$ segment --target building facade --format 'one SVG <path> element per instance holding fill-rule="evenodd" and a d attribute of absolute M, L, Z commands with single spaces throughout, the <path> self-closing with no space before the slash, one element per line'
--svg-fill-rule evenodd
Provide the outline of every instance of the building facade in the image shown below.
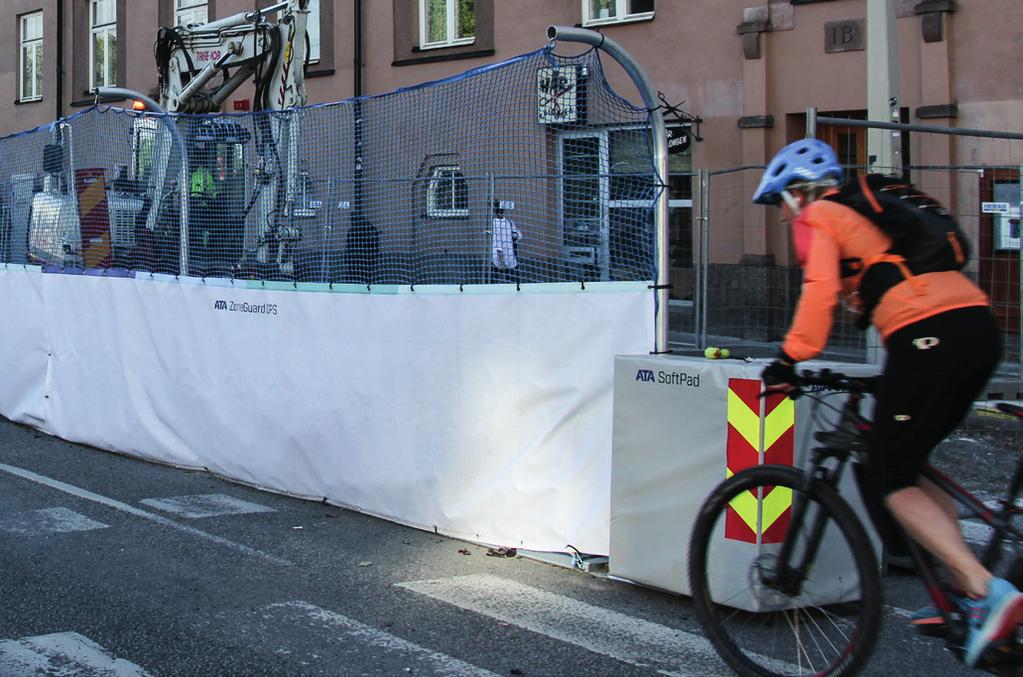
<path fill-rule="evenodd" d="M 692 295 L 694 250 L 694 172 L 762 165 L 780 146 L 804 135 L 808 107 L 837 117 L 867 118 L 866 0 L 395 0 L 311 0 L 309 57 L 305 78 L 311 104 L 376 94 L 433 80 L 538 49 L 546 44 L 549 25 L 581 26 L 601 31 L 624 47 L 644 69 L 667 105 L 676 106 L 676 140 L 684 134 L 683 152 L 672 154 L 669 180 L 673 295 L 681 299 Z M 103 83 L 151 93 L 157 84 L 153 48 L 158 26 L 203 22 L 274 3 L 261 0 L 4 0 L 0 71 L 0 136 L 43 125 L 95 102 L 89 90 Z M 1017 0 L 890 0 L 895 4 L 901 113 L 903 122 L 1021 132 L 1023 125 L 1023 4 Z M 905 164 L 940 167 L 995 165 L 1008 168 L 994 180 L 966 182 L 948 171 L 927 186 L 963 214 L 976 216 L 963 224 L 981 240 L 982 255 L 998 256 L 996 224 L 978 208 L 983 199 L 1019 199 L 1019 173 L 1010 169 L 1023 163 L 1020 143 L 981 143 L 975 139 L 915 135 L 901 144 Z M 768 210 L 748 205 L 759 172 L 745 171 L 718 182 L 709 211 L 728 226 L 706 242 L 711 263 L 789 262 L 788 235 Z M 817 134 L 834 145 L 846 165 L 867 165 L 866 132 L 861 128 L 822 127 Z M 640 100 L 624 70 L 608 62 L 609 80 L 627 99 Z M 252 87 L 243 87 L 223 106 L 227 111 L 251 108 Z M 1011 276 L 1015 252 L 1002 257 Z M 583 47 L 565 44 L 558 51 L 580 51 Z"/>

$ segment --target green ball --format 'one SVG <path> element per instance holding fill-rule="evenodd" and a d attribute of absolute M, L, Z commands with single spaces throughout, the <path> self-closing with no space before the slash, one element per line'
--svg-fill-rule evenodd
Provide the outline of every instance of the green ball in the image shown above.
<path fill-rule="evenodd" d="M 720 350 L 715 347 L 707 347 L 704 352 L 705 357 L 708 359 L 717 359 L 720 355 Z"/>
<path fill-rule="evenodd" d="M 722 359 L 726 359 L 730 357 L 730 351 L 726 348 L 722 348 L 720 351 L 720 356 Z"/>

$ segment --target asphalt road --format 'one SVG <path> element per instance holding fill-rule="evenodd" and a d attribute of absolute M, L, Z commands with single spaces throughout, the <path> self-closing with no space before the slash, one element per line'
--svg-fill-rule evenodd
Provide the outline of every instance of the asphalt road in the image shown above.
<path fill-rule="evenodd" d="M 152 464 L 58 440 L 0 419 L 0 677 L 31 675 L 577 675 L 730 674 L 706 646 L 687 599 L 520 557 L 490 557 L 487 548 L 434 535 L 340 508 L 267 493 L 201 473 Z M 906 627 L 905 613 L 923 602 L 923 592 L 912 578 L 892 576 L 885 581 L 888 607 L 882 641 L 866 674 L 889 675 L 969 674 L 932 640 L 918 637 Z"/>

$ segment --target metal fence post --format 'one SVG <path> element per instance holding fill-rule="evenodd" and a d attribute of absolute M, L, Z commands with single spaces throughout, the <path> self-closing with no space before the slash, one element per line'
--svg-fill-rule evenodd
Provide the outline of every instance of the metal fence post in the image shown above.
<path fill-rule="evenodd" d="M 806 115 L 805 138 L 810 139 L 816 138 L 817 128 L 817 108 L 811 107 L 806 109 Z"/>
<path fill-rule="evenodd" d="M 700 254 L 699 259 L 700 281 L 697 296 L 699 303 L 698 314 L 698 330 L 696 338 L 697 348 L 704 349 L 707 344 L 708 283 L 709 271 L 709 237 L 710 215 L 710 170 L 700 170 Z"/>

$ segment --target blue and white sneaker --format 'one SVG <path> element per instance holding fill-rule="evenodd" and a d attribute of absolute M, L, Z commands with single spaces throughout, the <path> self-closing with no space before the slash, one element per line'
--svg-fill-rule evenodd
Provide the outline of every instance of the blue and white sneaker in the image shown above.
<path fill-rule="evenodd" d="M 999 578 L 992 578 L 989 583 L 987 596 L 979 599 L 965 599 L 964 608 L 967 614 L 968 628 L 967 640 L 965 644 L 964 662 L 968 667 L 974 668 L 987 649 L 1009 637 L 1023 617 L 1023 593 L 1006 580 Z"/>
<path fill-rule="evenodd" d="M 936 605 L 932 604 L 916 610 L 910 615 L 910 622 L 914 628 L 924 634 L 931 635 L 942 634 L 946 629 L 946 622 Z M 965 595 L 950 590 L 947 594 L 957 612 L 962 613 L 964 608 Z"/>

